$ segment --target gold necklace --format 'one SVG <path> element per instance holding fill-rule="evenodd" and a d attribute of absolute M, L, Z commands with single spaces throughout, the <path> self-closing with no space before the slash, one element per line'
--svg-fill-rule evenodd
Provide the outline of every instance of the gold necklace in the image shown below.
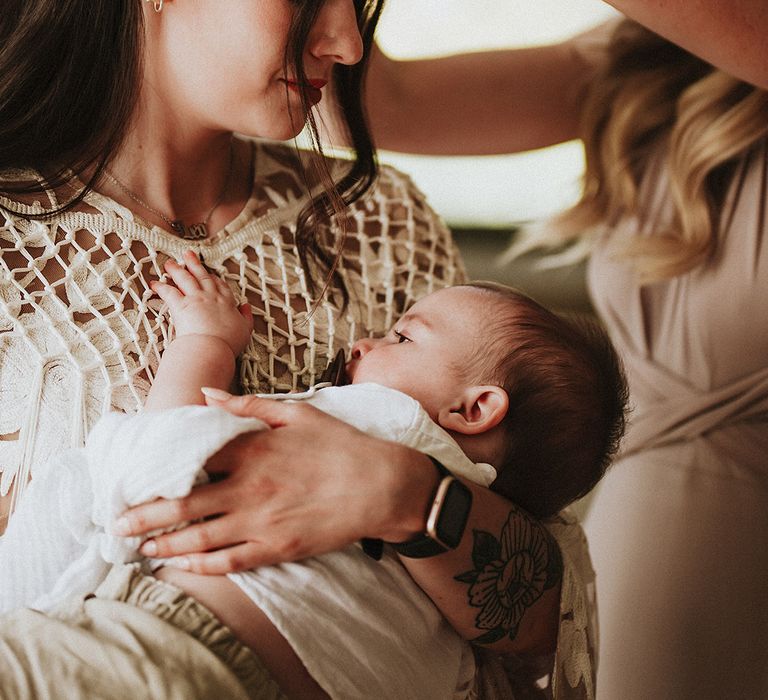
<path fill-rule="evenodd" d="M 233 147 L 230 143 L 228 172 L 220 194 L 204 219 L 200 222 L 187 226 L 181 218 L 172 219 L 148 204 L 119 180 L 105 167 L 103 172 L 122 192 L 145 209 L 164 221 L 176 235 L 180 236 L 186 240 L 201 240 L 207 238 L 209 234 L 207 225 L 212 215 L 221 203 L 227 193 L 233 170 Z"/>

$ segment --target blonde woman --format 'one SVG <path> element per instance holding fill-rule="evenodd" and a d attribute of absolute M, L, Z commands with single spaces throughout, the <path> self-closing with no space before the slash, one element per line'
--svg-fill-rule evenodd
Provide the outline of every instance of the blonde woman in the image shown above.
<path fill-rule="evenodd" d="M 579 241 L 590 248 L 589 281 L 594 304 L 626 362 L 634 411 L 623 454 L 599 487 L 586 522 L 597 577 L 600 629 L 598 696 L 606 700 L 768 698 L 768 481 L 768 323 L 768 92 L 768 6 L 760 1 L 687 3 L 617 0 L 613 4 L 635 20 L 616 21 L 558 45 L 401 63 L 376 55 L 367 92 L 375 137 L 381 147 L 430 153 L 497 153 L 531 149 L 575 137 L 583 138 L 587 159 L 582 200 L 554 222 L 552 242 Z"/>

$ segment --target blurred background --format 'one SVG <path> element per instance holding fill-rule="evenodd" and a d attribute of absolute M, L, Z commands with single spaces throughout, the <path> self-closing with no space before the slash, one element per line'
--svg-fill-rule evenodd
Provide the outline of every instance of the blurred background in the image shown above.
<path fill-rule="evenodd" d="M 499 280 L 524 290 L 544 304 L 563 310 L 588 311 L 590 307 L 585 290 L 583 265 L 545 271 L 535 270 L 536 256 L 529 256 L 502 267 L 498 266 L 497 259 L 520 224 L 543 219 L 573 203 L 578 194 L 583 162 L 582 149 L 577 141 L 553 147 L 509 156 L 455 157 L 425 157 L 382 152 L 380 158 L 409 174 L 427 195 L 430 202 L 449 224 L 462 251 L 471 277 Z M 383 50 L 394 57 L 404 59 L 494 48 L 535 45 L 554 42 L 615 16 L 615 11 L 600 0 L 396 0 L 388 0 L 378 31 L 378 40 Z"/>

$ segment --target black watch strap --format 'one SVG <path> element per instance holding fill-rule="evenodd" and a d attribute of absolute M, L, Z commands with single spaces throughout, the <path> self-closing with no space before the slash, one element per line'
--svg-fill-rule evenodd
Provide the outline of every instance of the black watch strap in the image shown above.
<path fill-rule="evenodd" d="M 399 543 L 389 543 L 398 554 L 411 558 L 425 558 L 434 556 L 455 548 L 461 540 L 471 508 L 472 498 L 471 491 L 446 468 L 442 463 L 430 456 L 440 476 L 438 487 L 433 497 L 427 517 L 425 532 L 412 540 Z"/>

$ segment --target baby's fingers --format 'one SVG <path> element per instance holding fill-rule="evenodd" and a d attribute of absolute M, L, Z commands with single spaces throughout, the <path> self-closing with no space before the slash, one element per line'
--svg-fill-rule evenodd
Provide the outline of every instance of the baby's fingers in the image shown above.
<path fill-rule="evenodd" d="M 173 285 L 154 280 L 149 283 L 151 290 L 157 294 L 168 306 L 172 310 L 183 300 L 183 294 Z"/>
<path fill-rule="evenodd" d="M 165 271 L 184 296 L 188 296 L 200 291 L 201 287 L 196 278 L 186 269 L 174 260 L 169 260 L 164 265 Z"/>
<path fill-rule="evenodd" d="M 187 271 L 197 282 L 202 289 L 206 291 L 221 291 L 220 285 L 217 284 L 221 278 L 211 274 L 205 266 L 201 262 L 197 254 L 190 250 L 186 250 L 183 256 Z"/>

